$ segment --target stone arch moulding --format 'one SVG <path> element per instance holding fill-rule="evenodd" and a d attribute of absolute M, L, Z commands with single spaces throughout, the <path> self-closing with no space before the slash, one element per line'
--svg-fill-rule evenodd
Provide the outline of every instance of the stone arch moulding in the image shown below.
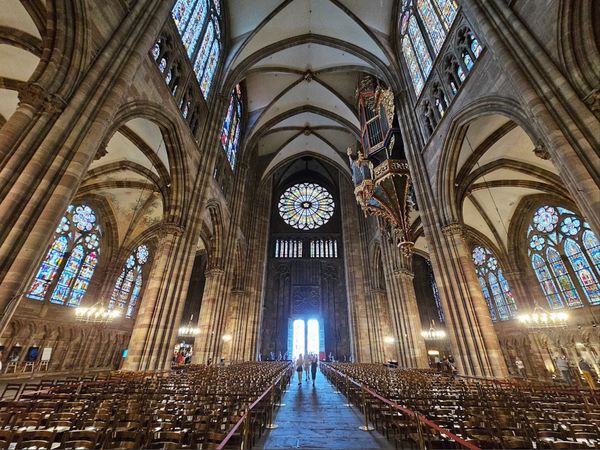
<path fill-rule="evenodd" d="M 78 0 L 66 2 L 45 2 L 47 10 L 43 10 L 42 2 L 26 1 L 21 2 L 32 18 L 42 37 L 43 48 L 40 62 L 28 82 L 44 87 L 49 93 L 55 93 L 63 99 L 68 99 L 78 86 L 81 78 L 85 73 L 85 69 L 92 59 L 90 52 L 91 31 L 93 27 L 89 26 L 88 13 L 85 1 Z"/>
<path fill-rule="evenodd" d="M 575 88 L 586 102 L 596 114 L 600 114 L 600 107 L 596 105 L 596 110 L 594 111 L 594 102 L 600 102 L 600 75 L 597 69 L 600 65 L 600 55 L 599 40 L 594 31 L 594 26 L 600 19 L 600 8 L 595 0 L 584 0 L 575 2 L 571 0 L 560 0 L 558 8 L 557 37 L 559 56 L 564 72 L 568 75 Z"/>
<path fill-rule="evenodd" d="M 517 206 L 515 210 L 514 219 L 510 221 L 508 235 L 508 247 L 507 251 L 510 264 L 513 267 L 526 267 L 530 270 L 530 264 L 528 255 L 526 242 L 527 228 L 536 209 L 543 204 L 562 206 L 574 212 L 583 217 L 577 206 L 571 199 L 551 194 L 535 194 L 523 198 Z"/>
<path fill-rule="evenodd" d="M 449 128 L 443 141 L 442 150 L 438 165 L 436 174 L 437 196 L 439 201 L 442 223 L 454 223 L 460 221 L 460 205 L 457 204 L 454 185 L 457 172 L 457 167 L 461 146 L 470 124 L 475 119 L 488 115 L 502 115 L 513 121 L 525 131 L 531 141 L 535 143 L 539 141 L 539 133 L 529 120 L 521 105 L 515 99 L 496 96 L 488 96 L 468 104 L 453 117 Z"/>
<path fill-rule="evenodd" d="M 185 186 L 192 185 L 192 175 L 190 171 L 190 161 L 186 154 L 184 144 L 185 140 L 182 136 L 184 132 L 179 125 L 177 120 L 173 120 L 162 107 L 154 102 L 135 100 L 121 106 L 115 115 L 111 125 L 106 132 L 101 142 L 108 143 L 116 131 L 132 119 L 143 118 L 157 125 L 160 130 L 165 144 L 169 162 L 170 180 L 169 194 L 166 200 L 164 208 L 164 220 L 173 223 L 180 223 L 185 215 L 191 193 L 186 191 Z"/>
<path fill-rule="evenodd" d="M 344 179 L 345 179 L 350 183 L 352 183 L 351 176 L 348 168 L 346 167 L 340 166 L 340 164 L 325 156 L 319 153 L 310 150 L 308 151 L 304 151 L 300 153 L 295 154 L 290 157 L 283 160 L 278 163 L 262 175 L 261 185 L 267 180 L 280 168 L 294 160 L 301 158 L 305 156 L 310 156 L 314 158 L 325 162 L 331 165 L 337 169 Z"/>
<path fill-rule="evenodd" d="M 119 241 L 117 221 L 113 210 L 108 201 L 101 195 L 92 194 L 80 195 L 76 194 L 71 203 L 88 203 L 96 212 L 101 226 L 102 234 L 102 241 L 103 241 L 101 258 L 99 258 L 97 269 L 103 269 L 108 261 L 111 261 L 118 250 Z"/>
<path fill-rule="evenodd" d="M 223 213 L 221 204 L 214 200 L 210 200 L 207 204 L 205 208 L 209 213 L 213 231 L 208 248 L 207 246 L 208 262 L 211 268 L 222 268 L 224 263 L 224 259 L 226 232 L 223 220 Z"/>

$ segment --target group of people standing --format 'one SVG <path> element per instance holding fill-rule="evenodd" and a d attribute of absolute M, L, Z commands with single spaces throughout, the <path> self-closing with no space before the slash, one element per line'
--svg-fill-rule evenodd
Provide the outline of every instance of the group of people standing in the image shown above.
<path fill-rule="evenodd" d="M 305 381 L 310 381 L 309 376 L 309 370 L 311 375 L 313 386 L 315 385 L 316 376 L 318 365 L 319 360 L 318 355 L 310 353 L 304 356 L 301 353 L 296 360 L 295 364 L 298 381 L 298 385 L 301 386 L 302 384 L 303 371 L 305 375 Z"/>

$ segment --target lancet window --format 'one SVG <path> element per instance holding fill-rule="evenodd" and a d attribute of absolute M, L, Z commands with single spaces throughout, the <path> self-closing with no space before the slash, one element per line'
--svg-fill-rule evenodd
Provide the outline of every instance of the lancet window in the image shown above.
<path fill-rule="evenodd" d="M 449 30 L 457 15 L 458 7 L 454 0 L 404 0 L 401 18 L 401 41 L 403 54 L 407 65 L 415 92 L 419 96 L 432 69 L 433 61 L 441 49 Z"/>
<path fill-rule="evenodd" d="M 275 249 L 274 253 L 276 258 L 303 258 L 303 244 L 302 240 L 288 239 L 277 239 L 275 242 Z"/>
<path fill-rule="evenodd" d="M 221 52 L 221 9 L 220 0 L 177 0 L 172 10 L 172 16 L 194 70 L 195 75 L 205 99 L 207 99 L 211 88 Z"/>
<path fill-rule="evenodd" d="M 230 97 L 229 105 L 222 129 L 220 141 L 231 167 L 234 168 L 236 162 L 241 130 L 242 99 L 241 86 L 238 84 L 233 91 Z"/>
<path fill-rule="evenodd" d="M 149 258 L 149 251 L 147 245 L 139 245 L 137 249 L 130 254 L 126 261 L 113 290 L 109 304 L 109 309 L 118 308 L 122 311 L 126 311 L 125 317 L 129 318 L 132 317 L 136 309 L 139 297 L 143 287 L 143 269 Z"/>
<path fill-rule="evenodd" d="M 26 297 L 35 300 L 43 301 L 47 299 L 53 303 L 75 307 L 79 305 L 86 292 L 98 262 L 102 233 L 97 221 L 96 213 L 88 204 L 70 204 L 55 232 L 53 241 L 39 269 Z"/>
<path fill-rule="evenodd" d="M 600 242 L 586 221 L 574 212 L 562 207 L 547 205 L 538 208 L 533 215 L 527 231 L 528 252 L 531 265 L 551 309 L 559 309 L 567 307 L 581 307 L 586 303 L 593 305 L 600 304 Z"/>
<path fill-rule="evenodd" d="M 517 307 L 510 288 L 508 282 L 505 278 L 496 258 L 490 249 L 480 246 L 474 246 L 472 253 L 472 257 L 481 288 L 489 309 L 491 317 L 493 321 L 501 321 L 510 319 L 515 315 Z"/>
<path fill-rule="evenodd" d="M 337 240 L 333 239 L 314 239 L 310 241 L 310 258 L 338 258 L 338 251 Z"/>

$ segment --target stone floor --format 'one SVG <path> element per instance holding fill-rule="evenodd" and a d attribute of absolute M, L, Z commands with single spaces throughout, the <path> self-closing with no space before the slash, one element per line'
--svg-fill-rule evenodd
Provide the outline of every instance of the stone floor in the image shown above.
<path fill-rule="evenodd" d="M 357 408 L 344 406 L 346 400 L 343 395 L 335 393 L 335 388 L 319 371 L 315 387 L 311 382 L 302 381 L 302 386 L 298 386 L 296 377 L 291 383 L 282 401 L 286 406 L 279 408 L 274 421 L 279 427 L 266 433 L 257 444 L 255 448 L 268 450 L 273 449 L 294 448 L 309 449 L 358 449 L 362 450 L 379 449 L 390 449 L 394 447 L 377 431 L 365 432 L 357 428 L 364 423 L 364 418 Z"/>

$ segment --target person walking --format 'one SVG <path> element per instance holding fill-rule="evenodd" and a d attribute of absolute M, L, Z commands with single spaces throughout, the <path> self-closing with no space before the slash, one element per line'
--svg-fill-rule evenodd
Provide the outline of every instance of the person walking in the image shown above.
<path fill-rule="evenodd" d="M 311 371 L 313 386 L 315 386 L 316 377 L 318 364 L 318 356 L 314 354 L 311 360 Z"/>
<path fill-rule="evenodd" d="M 298 380 L 298 385 L 301 386 L 302 382 L 303 361 L 302 355 L 301 353 L 297 358 L 296 363 L 296 369 Z"/>
<path fill-rule="evenodd" d="M 309 381 L 309 371 L 311 364 L 312 354 L 308 355 L 307 354 L 305 358 L 304 359 L 304 365 L 305 377 L 305 381 Z"/>

